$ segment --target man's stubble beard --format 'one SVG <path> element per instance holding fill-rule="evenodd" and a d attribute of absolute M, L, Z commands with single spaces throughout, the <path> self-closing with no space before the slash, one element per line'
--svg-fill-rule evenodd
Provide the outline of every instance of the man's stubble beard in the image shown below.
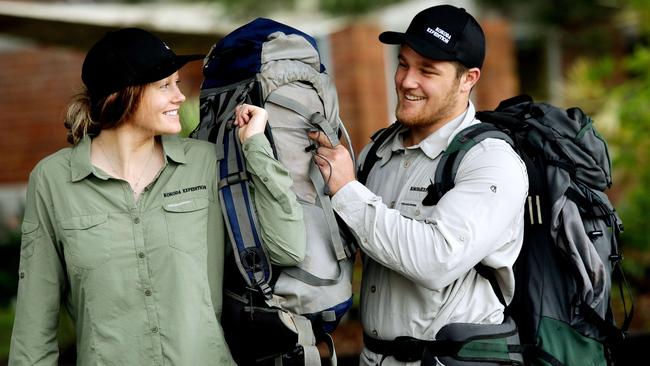
<path fill-rule="evenodd" d="M 398 100 L 398 105 L 396 109 L 396 119 L 403 125 L 411 128 L 416 127 L 427 127 L 442 123 L 448 122 L 448 118 L 453 118 L 451 111 L 452 111 L 457 101 L 458 95 L 454 94 L 452 89 L 450 87 L 443 100 L 433 106 L 435 110 L 428 109 L 417 115 L 410 118 L 400 115 L 401 100 Z"/>

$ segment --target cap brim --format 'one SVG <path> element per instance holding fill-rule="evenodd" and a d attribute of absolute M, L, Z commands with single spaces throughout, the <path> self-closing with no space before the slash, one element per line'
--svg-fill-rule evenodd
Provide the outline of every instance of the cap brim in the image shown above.
<path fill-rule="evenodd" d="M 412 48 L 416 52 L 422 56 L 434 60 L 443 60 L 447 61 L 452 60 L 456 60 L 456 57 L 442 49 L 433 45 L 429 42 L 417 36 L 393 31 L 387 31 L 380 34 L 379 37 L 380 42 L 385 44 L 400 45 L 405 44 Z"/>
<path fill-rule="evenodd" d="M 197 60 L 203 59 L 206 55 L 193 54 L 195 55 L 180 55 L 176 56 L 170 61 L 156 67 L 142 82 L 148 83 L 157 81 L 165 78 L 171 75 L 178 70 L 183 67 L 186 63 Z"/>

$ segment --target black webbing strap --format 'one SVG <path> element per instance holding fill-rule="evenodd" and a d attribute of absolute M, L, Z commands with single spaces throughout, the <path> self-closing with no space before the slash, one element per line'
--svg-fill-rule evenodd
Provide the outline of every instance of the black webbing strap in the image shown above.
<path fill-rule="evenodd" d="M 470 149 L 483 140 L 487 138 L 496 138 L 504 140 L 514 148 L 515 145 L 512 139 L 504 132 L 494 125 L 489 123 L 480 123 L 469 126 L 456 134 L 452 141 L 442 155 L 435 172 L 432 191 L 426 198 L 427 202 L 422 204 L 429 205 L 435 205 L 440 199 L 445 194 L 454 187 L 456 174 L 459 166 L 464 156 Z"/>
<path fill-rule="evenodd" d="M 378 150 L 390 136 L 391 136 L 402 126 L 397 121 L 390 126 L 380 130 L 375 133 L 371 138 L 373 140 L 373 144 L 370 148 L 366 156 L 362 166 L 360 168 L 357 173 L 357 180 L 365 185 L 369 174 L 374 165 L 379 159 L 377 155 Z"/>
<path fill-rule="evenodd" d="M 479 263 L 474 266 L 474 268 L 477 272 L 480 275 L 489 281 L 498 299 L 503 306 L 507 308 L 507 304 L 504 297 L 503 293 L 500 288 L 497 281 L 494 269 L 487 266 L 479 262 Z"/>
<path fill-rule="evenodd" d="M 364 333 L 363 338 L 365 347 L 374 353 L 393 357 L 397 360 L 403 362 L 411 362 L 421 360 L 424 353 L 425 347 L 433 354 L 437 356 L 455 356 L 463 345 L 463 343 L 459 342 L 444 340 L 437 341 L 431 340 L 422 340 L 406 336 L 398 337 L 393 340 L 382 340 L 371 337 Z"/>

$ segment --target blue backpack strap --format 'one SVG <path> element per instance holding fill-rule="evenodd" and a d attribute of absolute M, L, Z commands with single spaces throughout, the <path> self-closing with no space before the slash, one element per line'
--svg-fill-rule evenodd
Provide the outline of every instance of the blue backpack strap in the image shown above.
<path fill-rule="evenodd" d="M 250 288 L 259 289 L 268 300 L 272 297 L 272 290 L 270 283 L 272 275 L 271 266 L 267 253 L 260 236 L 260 232 L 249 188 L 249 175 L 246 169 L 246 165 L 241 146 L 237 133 L 238 129 L 233 127 L 232 123 L 222 123 L 225 127 L 220 130 L 216 145 L 223 145 L 223 156 L 218 160 L 219 192 L 222 210 L 230 240 L 233 248 L 237 265 L 245 281 Z"/>

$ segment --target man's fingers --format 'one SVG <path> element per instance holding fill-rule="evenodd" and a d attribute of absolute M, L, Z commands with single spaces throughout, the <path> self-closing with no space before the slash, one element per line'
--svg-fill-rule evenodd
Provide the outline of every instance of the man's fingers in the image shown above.
<path fill-rule="evenodd" d="M 332 148 L 332 145 L 330 141 L 326 135 L 320 131 L 311 132 L 311 130 L 308 134 L 308 137 L 312 140 L 316 142 L 321 146 L 327 147 L 328 148 Z"/>

